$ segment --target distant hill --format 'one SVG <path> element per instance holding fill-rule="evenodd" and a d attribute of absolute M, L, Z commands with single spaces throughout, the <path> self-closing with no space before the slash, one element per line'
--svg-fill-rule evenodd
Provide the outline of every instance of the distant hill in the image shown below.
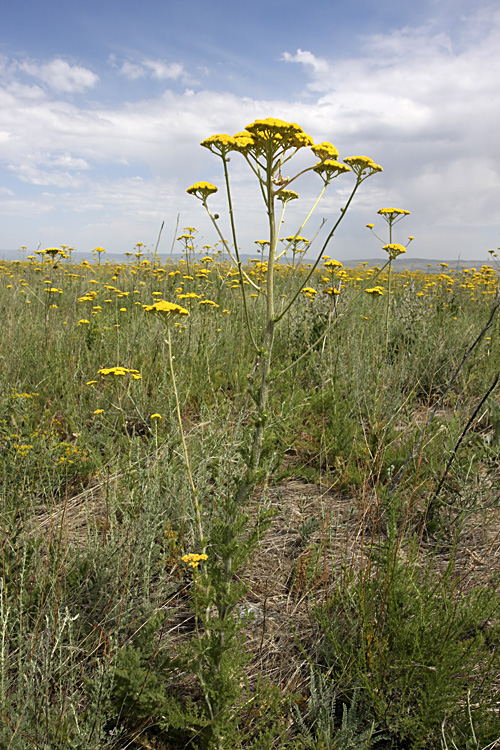
<path fill-rule="evenodd" d="M 427 258 L 409 257 L 403 255 L 393 260 L 393 267 L 395 271 L 408 270 L 430 272 L 438 272 L 444 269 L 441 264 L 446 264 L 449 269 L 458 270 L 465 268 L 479 268 L 484 265 L 493 265 L 489 258 L 482 260 L 474 260 L 450 259 L 444 260 Z M 339 256 L 338 260 L 346 267 L 353 268 L 364 263 L 371 267 L 377 266 L 381 267 L 387 260 L 386 256 L 374 258 L 353 258 L 347 259 Z M 119 254 L 107 253 L 101 257 L 102 266 L 108 263 L 119 263 L 130 262 L 132 258 L 126 258 L 125 253 Z M 73 262 L 77 264 L 83 260 L 94 263 L 95 259 L 92 252 L 76 251 L 73 256 Z M 18 251 L 0 250 L 0 259 L 7 260 L 20 260 L 21 256 Z M 158 256 L 160 263 L 164 263 L 169 258 L 174 261 L 180 260 L 183 256 L 177 253 L 170 256 L 161 254 Z M 252 258 L 259 258 L 259 253 L 242 253 L 240 257 L 244 265 Z M 311 263 L 314 259 L 305 257 L 303 263 Z M 280 262 L 287 263 L 290 259 L 282 258 Z M 196 257 L 197 260 L 202 257 L 199 253 Z M 144 257 L 149 258 L 147 253 Z"/>
<path fill-rule="evenodd" d="M 428 272 L 442 271 L 444 263 L 449 269 L 456 270 L 460 270 L 464 268 L 479 268 L 484 265 L 493 265 L 489 259 L 479 260 L 464 260 L 460 259 L 450 260 L 440 260 L 425 258 L 416 258 L 401 256 L 392 261 L 394 270 L 418 270 Z M 365 263 L 370 267 L 376 266 L 381 267 L 387 258 L 371 258 L 369 259 L 352 259 L 340 260 L 345 266 L 352 267 Z"/>

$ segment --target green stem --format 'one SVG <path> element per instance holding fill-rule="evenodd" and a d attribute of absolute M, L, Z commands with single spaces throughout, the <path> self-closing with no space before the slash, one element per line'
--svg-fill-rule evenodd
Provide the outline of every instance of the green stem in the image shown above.
<path fill-rule="evenodd" d="M 186 466 L 188 473 L 189 479 L 195 510 L 199 536 L 203 555 L 206 551 L 206 543 L 204 538 L 201 517 L 201 508 L 198 499 L 198 493 L 194 483 L 187 447 L 184 434 L 178 394 L 176 386 L 175 374 L 173 366 L 173 361 L 170 329 L 170 325 L 167 325 L 167 340 L 169 364 L 173 387 L 174 394 L 176 405 L 176 410 Z M 184 500 L 182 506 L 182 537 L 184 534 Z"/>
<path fill-rule="evenodd" d="M 358 178 L 349 198 L 342 210 L 340 216 L 327 237 L 319 254 L 316 260 L 305 279 L 301 284 L 289 302 L 275 319 L 275 323 L 281 320 L 288 311 L 293 305 L 304 287 L 306 286 L 316 270 L 325 251 L 336 230 L 347 212 L 349 206 L 352 201 L 357 190 L 362 181 Z"/>

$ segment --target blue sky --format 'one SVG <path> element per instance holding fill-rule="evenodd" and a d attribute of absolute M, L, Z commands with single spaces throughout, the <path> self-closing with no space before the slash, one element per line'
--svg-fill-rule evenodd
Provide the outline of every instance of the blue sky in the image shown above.
<path fill-rule="evenodd" d="M 386 227 L 375 212 L 386 205 L 408 209 L 412 214 L 397 226 L 396 242 L 415 235 L 410 255 L 429 258 L 489 260 L 488 250 L 500 246 L 500 99 L 497 86 L 500 68 L 500 10 L 495 2 L 466 3 L 461 0 L 385 0 L 254 2 L 126 0 L 54 1 L 21 0 L 3 5 L 0 35 L 0 255 L 25 244 L 30 249 L 65 244 L 87 252 L 98 244 L 113 253 L 129 252 L 137 241 L 154 246 L 161 223 L 166 222 L 159 251 L 168 253 L 177 223 L 198 227 L 201 245 L 217 241 L 198 201 L 184 192 L 194 182 L 206 179 L 222 187 L 220 161 L 198 144 L 213 133 L 235 133 L 256 118 L 272 116 L 299 123 L 317 141 L 330 140 L 344 156 L 365 153 L 383 166 L 385 171 L 364 183 L 328 254 L 340 259 L 381 256 L 380 246 L 364 226 L 373 222 L 382 235 Z M 265 217 L 256 185 L 242 158 L 235 155 L 231 165 L 242 251 L 254 252 L 253 240 L 265 238 Z M 336 179 L 304 234 L 312 238 L 322 219 L 335 220 L 350 187 L 349 176 Z M 321 187 L 311 179 L 294 184 L 302 199 L 293 203 L 285 227 L 286 234 L 295 232 Z M 224 202 L 217 195 L 212 204 L 224 219 Z M 308 158 L 302 153 L 297 163 L 304 167 Z"/>

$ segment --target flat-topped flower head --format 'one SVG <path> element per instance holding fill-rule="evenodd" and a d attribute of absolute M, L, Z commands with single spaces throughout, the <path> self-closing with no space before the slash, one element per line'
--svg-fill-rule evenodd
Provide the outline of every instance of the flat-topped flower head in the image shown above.
<path fill-rule="evenodd" d="M 229 152 L 235 150 L 237 144 L 235 138 L 227 134 L 216 134 L 202 141 L 200 146 L 207 148 L 214 153 L 224 158 Z"/>
<path fill-rule="evenodd" d="M 48 248 L 43 252 L 53 258 L 62 252 L 59 248 Z M 39 251 L 34 251 L 37 252 Z"/>
<path fill-rule="evenodd" d="M 409 211 L 403 209 L 399 209 L 391 207 L 386 208 L 378 209 L 377 213 L 382 216 L 385 220 L 390 222 L 399 217 L 402 217 L 406 215 L 410 215 Z"/>
<path fill-rule="evenodd" d="M 367 289 L 365 289 L 365 293 L 375 296 L 375 295 L 379 295 L 379 296 L 383 295 L 384 291 L 385 291 L 383 287 L 379 286 L 375 286 L 375 287 Z"/>
<path fill-rule="evenodd" d="M 205 203 L 208 197 L 214 193 L 218 192 L 218 188 L 212 184 L 208 182 L 197 182 L 187 189 L 186 192 L 191 195 L 193 195 L 198 198 Z"/>
<path fill-rule="evenodd" d="M 181 557 L 182 562 L 186 563 L 189 567 L 193 568 L 197 568 L 200 562 L 204 562 L 208 560 L 208 556 L 205 554 L 199 554 L 189 553 Z"/>
<path fill-rule="evenodd" d="M 334 160 L 338 160 L 339 154 L 338 150 L 331 143 L 327 142 L 324 142 L 311 146 L 312 151 L 316 157 L 322 160 L 330 159 Z"/>
<path fill-rule="evenodd" d="M 327 184 L 333 179 L 339 175 L 345 173 L 350 172 L 351 168 L 347 165 L 332 159 L 328 159 L 316 164 L 313 168 L 313 170 L 322 177 Z"/>
<path fill-rule="evenodd" d="M 168 324 L 173 320 L 182 316 L 189 315 L 189 311 L 179 305 L 163 300 L 161 300 L 151 305 L 145 305 L 144 308 L 145 312 L 150 312 L 160 317 Z"/>
<path fill-rule="evenodd" d="M 298 243 L 300 242 L 305 244 L 309 244 L 310 242 L 309 240 L 299 235 L 294 235 L 286 238 L 285 239 L 286 242 L 291 242 Z"/>
<path fill-rule="evenodd" d="M 275 118 L 266 118 L 256 120 L 245 127 L 245 131 L 250 134 L 254 142 L 254 148 L 256 152 L 260 152 L 270 147 L 274 150 L 280 150 L 285 151 L 291 148 L 297 149 L 314 145 L 312 137 L 305 133 L 301 127 L 295 123 L 291 123 Z"/>
<path fill-rule="evenodd" d="M 332 259 L 328 259 L 324 264 L 323 262 L 323 266 L 328 268 L 343 267 L 343 264 L 339 261 Z"/>
<path fill-rule="evenodd" d="M 382 249 L 388 253 L 390 259 L 393 260 L 401 254 L 406 253 L 406 248 L 402 245 L 395 243 L 384 245 Z"/>
<path fill-rule="evenodd" d="M 133 379 L 137 380 L 142 379 L 142 377 L 137 369 L 131 369 L 119 366 L 108 368 L 102 368 L 98 370 L 98 374 L 105 376 L 111 375 L 121 377 L 130 374 Z"/>
<path fill-rule="evenodd" d="M 248 131 L 244 131 L 236 133 L 233 138 L 236 144 L 236 150 L 244 153 L 249 150 L 249 148 L 255 144 L 255 140 Z"/>
<path fill-rule="evenodd" d="M 277 198 L 279 200 L 284 204 L 285 204 L 292 200 L 298 199 L 299 195 L 295 191 L 283 189 L 278 193 Z"/>
<path fill-rule="evenodd" d="M 346 157 L 343 161 L 350 166 L 355 174 L 359 177 L 367 177 L 378 172 L 382 172 L 383 168 L 374 162 L 370 157 L 357 155 L 357 156 Z"/>

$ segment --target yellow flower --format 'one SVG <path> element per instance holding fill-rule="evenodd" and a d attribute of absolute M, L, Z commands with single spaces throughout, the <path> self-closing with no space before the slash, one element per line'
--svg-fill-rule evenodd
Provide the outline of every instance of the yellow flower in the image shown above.
<path fill-rule="evenodd" d="M 212 306 L 218 308 L 219 306 L 218 304 L 211 300 L 200 300 L 199 304 L 202 305 L 207 305 Z"/>
<path fill-rule="evenodd" d="M 97 415 L 105 412 L 104 411 L 103 409 L 102 409 L 97 409 L 92 413 Z"/>
<path fill-rule="evenodd" d="M 382 249 L 387 252 L 391 260 L 393 260 L 401 254 L 406 253 L 406 248 L 400 244 L 394 243 L 384 245 Z"/>
<path fill-rule="evenodd" d="M 223 157 L 230 151 L 234 150 L 237 146 L 237 142 L 235 138 L 227 134 L 216 134 L 202 141 L 200 145 L 208 149 L 214 153 Z"/>
<path fill-rule="evenodd" d="M 93 385 L 98 383 L 99 382 L 95 380 L 92 380 L 87 382 L 86 383 L 87 386 Z"/>
<path fill-rule="evenodd" d="M 181 557 L 181 560 L 189 565 L 189 566 L 196 569 L 201 561 L 206 561 L 209 557 L 205 554 L 197 554 L 191 553 L 185 555 Z"/>
<path fill-rule="evenodd" d="M 383 168 L 374 162 L 371 158 L 365 156 L 361 156 L 346 157 L 343 161 L 351 167 L 355 174 L 359 177 L 366 177 L 378 172 L 382 172 Z"/>
<path fill-rule="evenodd" d="M 350 167 L 335 160 L 328 159 L 317 164 L 312 169 L 318 174 L 328 183 L 338 175 L 344 173 L 351 171 Z"/>
<path fill-rule="evenodd" d="M 309 244 L 309 240 L 303 237 L 298 235 L 293 235 L 295 236 L 290 236 L 286 238 L 285 237 L 286 242 L 302 242 L 306 244 Z"/>
<path fill-rule="evenodd" d="M 337 160 L 339 156 L 339 152 L 331 143 L 327 142 L 323 142 L 318 144 L 311 146 L 312 151 L 316 157 L 322 160 L 330 159 Z"/>
<path fill-rule="evenodd" d="M 78 326 L 83 325 L 88 325 L 89 323 L 89 321 L 85 319 L 80 319 L 78 323 Z"/>
<path fill-rule="evenodd" d="M 311 136 L 307 135 L 299 125 L 295 123 L 289 123 L 279 119 L 273 118 L 257 119 L 245 127 L 245 131 L 249 133 L 257 143 L 262 142 L 273 142 L 286 148 L 301 148 L 307 146 L 313 146 L 314 142 Z"/>
<path fill-rule="evenodd" d="M 161 419 L 163 418 L 161 414 L 157 413 L 155 413 L 150 416 L 151 419 Z"/>
<path fill-rule="evenodd" d="M 299 197 L 299 196 L 295 191 L 282 189 L 279 193 L 278 192 L 277 199 L 279 200 L 283 202 L 283 203 L 287 203 L 292 200 L 300 198 Z"/>
<path fill-rule="evenodd" d="M 335 267 L 343 267 L 342 263 L 336 260 L 330 259 L 323 264 L 324 267 L 332 268 Z"/>
<path fill-rule="evenodd" d="M 105 368 L 101 368 L 97 373 L 105 376 L 109 375 L 122 376 L 126 375 L 127 373 L 131 375 L 132 378 L 137 380 L 142 378 L 137 369 L 131 369 L 123 367 L 117 366 L 118 367 Z"/>
<path fill-rule="evenodd" d="M 383 208 L 377 211 L 378 214 L 383 216 L 384 218 L 389 217 L 395 217 L 399 215 L 403 216 L 404 215 L 409 215 L 410 213 L 409 211 L 402 209 L 398 209 L 391 207 L 387 208 Z"/>
<path fill-rule="evenodd" d="M 176 304 L 164 300 L 160 300 L 152 305 L 145 305 L 144 310 L 160 316 L 167 324 L 172 318 L 180 316 L 189 315 L 189 311 Z"/>
<path fill-rule="evenodd" d="M 207 198 L 218 191 L 218 188 L 212 184 L 207 182 L 199 182 L 194 184 L 185 191 L 189 194 L 199 198 L 202 202 L 206 202 Z"/>
<path fill-rule="evenodd" d="M 383 295 L 384 291 L 383 287 L 379 286 L 378 286 L 365 290 L 365 293 L 373 295 Z"/>

